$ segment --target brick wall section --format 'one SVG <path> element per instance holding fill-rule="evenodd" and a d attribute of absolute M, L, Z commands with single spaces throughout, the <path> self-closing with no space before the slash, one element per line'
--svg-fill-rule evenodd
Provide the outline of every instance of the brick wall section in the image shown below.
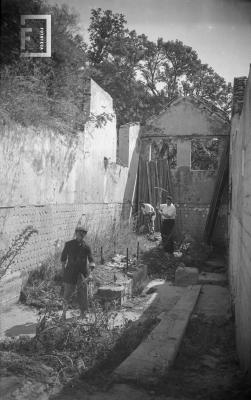
<path fill-rule="evenodd" d="M 247 82 L 247 77 L 239 77 L 234 79 L 233 96 L 233 102 L 232 111 L 233 115 L 237 113 L 239 113 L 240 114 L 242 110 L 244 99 L 245 90 Z"/>
<path fill-rule="evenodd" d="M 200 241 L 203 236 L 205 224 L 209 208 L 209 206 L 187 205 L 176 204 L 177 215 L 176 220 L 176 231 L 181 237 L 188 233 L 195 239 Z"/>
<path fill-rule="evenodd" d="M 25 282 L 28 272 L 40 266 L 48 257 L 53 256 L 62 250 L 64 242 L 73 238 L 75 228 L 79 220 L 85 223 L 89 230 L 86 240 L 92 247 L 94 255 L 99 263 L 100 257 L 100 247 L 103 247 L 104 254 L 109 251 L 113 251 L 114 241 L 114 232 L 119 229 L 121 221 L 122 203 L 100 204 L 68 204 L 3 208 L 0 209 L 0 221 L 7 231 L 9 239 L 7 245 L 14 244 L 14 239 L 28 228 L 33 233 L 12 261 L 0 285 L 1 301 L 1 305 L 10 303 L 18 299 L 22 284 Z M 5 285 L 11 277 L 16 283 L 5 292 Z M 8 258 L 2 267 L 7 267 L 9 263 Z"/>
<path fill-rule="evenodd" d="M 237 347 L 242 367 L 251 374 L 251 314 L 250 310 L 251 298 L 251 199 L 251 138 L 250 134 L 251 130 L 251 67 L 245 92 L 244 101 L 241 114 L 238 112 L 233 113 L 231 134 L 230 163 L 232 193 L 230 219 L 230 247 L 229 252 L 231 293 L 235 312 Z"/>

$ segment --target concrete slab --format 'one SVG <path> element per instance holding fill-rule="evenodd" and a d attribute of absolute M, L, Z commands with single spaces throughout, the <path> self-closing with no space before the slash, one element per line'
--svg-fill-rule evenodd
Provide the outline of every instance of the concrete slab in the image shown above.
<path fill-rule="evenodd" d="M 162 313 L 163 312 L 169 312 L 174 306 L 181 297 L 185 293 L 187 289 L 186 287 L 182 287 L 174 286 L 172 282 L 166 282 L 165 284 L 157 286 L 155 301 L 150 305 L 149 311 L 151 311 L 152 315 L 158 315 Z"/>
<path fill-rule="evenodd" d="M 199 284 L 207 284 L 224 285 L 222 286 L 227 285 L 227 274 L 223 273 L 213 273 L 203 272 L 199 274 L 199 278 L 198 280 Z"/>
<path fill-rule="evenodd" d="M 161 321 L 152 331 L 148 336 L 136 349 L 114 372 L 114 377 L 116 381 L 133 381 L 137 383 L 157 383 L 160 378 L 165 374 L 175 358 L 188 323 L 191 314 L 193 310 L 200 292 L 200 286 L 196 285 L 187 288 L 180 299 L 170 311 L 161 313 Z"/>
<path fill-rule="evenodd" d="M 198 280 L 199 272 L 197 268 L 185 267 L 181 266 L 177 268 L 175 274 L 175 285 L 180 286 L 187 286 L 191 285 L 199 283 L 198 282 Z"/>
<path fill-rule="evenodd" d="M 186 400 L 185 398 L 181 398 L 177 399 L 171 396 L 165 395 L 157 395 L 154 390 L 147 391 L 142 388 L 138 388 L 138 387 L 125 384 L 116 384 L 111 387 L 108 392 L 101 392 L 89 395 L 89 394 L 84 395 L 81 399 L 90 400 L 129 400 L 127 399 L 134 400 Z"/>
<path fill-rule="evenodd" d="M 173 396 L 169 396 L 165 394 L 159 395 L 158 396 L 154 390 L 146 390 L 141 387 L 137 387 L 136 385 L 120 384 L 114 384 L 114 385 L 107 390 L 108 391 L 92 392 L 90 394 L 90 390 L 86 390 L 84 387 L 80 387 L 77 392 L 76 389 L 71 388 L 66 391 L 62 391 L 63 395 L 60 393 L 54 398 L 60 400 L 62 399 L 67 400 L 72 400 L 73 392 L 74 389 L 74 400 L 129 400 L 127 399 L 134 400 L 190 400 L 184 397 L 174 398 Z"/>
<path fill-rule="evenodd" d="M 201 313 L 209 317 L 217 317 L 228 318 L 231 314 L 231 307 L 229 291 L 227 287 L 218 286 L 214 285 L 203 285 L 201 292 L 198 302 L 195 308 L 195 313 Z"/>

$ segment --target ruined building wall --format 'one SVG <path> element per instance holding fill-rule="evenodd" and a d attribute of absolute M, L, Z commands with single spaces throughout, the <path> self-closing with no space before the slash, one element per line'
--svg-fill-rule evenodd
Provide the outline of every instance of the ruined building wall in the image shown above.
<path fill-rule="evenodd" d="M 180 233 L 188 233 L 197 239 L 202 239 L 209 208 L 213 194 L 218 170 L 199 170 L 192 169 L 191 158 L 192 140 L 197 139 L 209 139 L 216 138 L 219 142 L 218 165 L 226 140 L 229 136 L 230 125 L 221 116 L 219 117 L 214 111 L 209 109 L 198 100 L 188 97 L 179 99 L 175 101 L 165 110 L 159 115 L 149 120 L 147 125 L 141 133 L 142 147 L 141 156 L 146 160 L 152 159 L 153 155 L 153 146 L 157 144 L 160 148 L 167 138 L 176 149 L 176 164 L 171 167 L 171 172 L 174 201 L 177 207 L 177 222 Z M 215 235 L 219 237 L 217 229 L 222 230 L 222 224 L 227 231 L 226 220 L 227 211 L 225 208 L 219 219 L 218 227 L 215 231 Z"/>
<path fill-rule="evenodd" d="M 235 79 L 234 94 L 233 114 L 231 130 L 230 165 L 230 181 L 232 189 L 232 195 L 230 213 L 230 238 L 229 261 L 230 265 L 229 274 L 233 304 L 235 312 L 237 347 L 241 362 L 243 368 L 251 373 L 251 320 L 250 316 L 251 292 L 251 184 L 251 80 L 251 67 L 247 83 L 243 78 Z M 244 98 L 242 95 L 244 91 Z"/>
<path fill-rule="evenodd" d="M 10 247 L 14 244 L 8 258 L 1 264 L 1 271 L 8 269 L 0 281 L 0 294 L 2 303 L 10 303 L 18 298 L 21 286 L 29 271 L 39 266 L 48 257 L 61 249 L 64 241 L 72 239 L 76 225 L 80 221 L 86 224 L 89 229 L 87 240 L 92 242 L 94 249 L 110 245 L 109 236 L 113 235 L 115 227 L 120 223 L 122 210 L 125 217 L 130 216 L 130 206 L 128 202 L 132 200 L 137 171 L 137 150 L 135 150 L 136 158 L 132 161 L 131 148 L 137 149 L 137 134 L 139 126 L 135 125 L 122 128 L 122 134 L 128 137 L 128 145 L 123 151 L 128 154 L 127 163 L 123 166 L 116 163 L 117 138 L 116 125 L 116 115 L 110 121 L 98 128 L 91 120 L 86 125 L 84 131 L 75 136 L 62 136 L 50 130 L 25 128 L 13 123 L 1 125 L 0 150 L 0 257 L 4 256 Z M 96 115 L 104 113 L 114 114 L 112 98 L 91 79 L 87 88 L 87 97 L 89 112 Z"/>

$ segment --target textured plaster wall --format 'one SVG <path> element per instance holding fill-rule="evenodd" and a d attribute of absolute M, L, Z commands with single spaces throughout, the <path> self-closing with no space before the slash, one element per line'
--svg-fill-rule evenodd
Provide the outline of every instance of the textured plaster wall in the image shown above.
<path fill-rule="evenodd" d="M 226 139 L 229 135 L 230 125 L 223 120 L 198 101 L 192 98 L 181 98 L 170 105 L 167 109 L 157 116 L 149 120 L 147 124 L 148 126 L 141 131 L 141 139 L 142 143 L 141 150 L 142 157 L 146 160 L 150 160 L 151 144 L 154 140 L 158 145 L 166 138 L 168 138 L 177 145 L 177 168 L 171 170 L 172 181 L 173 185 L 173 197 L 178 210 L 179 228 L 181 232 L 188 232 L 196 238 L 201 239 L 203 235 L 205 225 L 214 189 L 218 171 L 199 171 L 191 170 L 191 140 L 195 138 L 210 138 L 215 137 L 219 139 L 219 161 L 221 156 Z M 218 226 L 221 231 L 225 220 L 225 231 L 227 228 L 226 219 L 227 211 L 222 209 L 222 213 Z M 217 228 L 214 234 L 219 237 Z M 224 210 L 226 211 L 226 215 L 223 215 Z"/>
<path fill-rule="evenodd" d="M 241 115 L 235 114 L 232 121 L 231 138 L 231 157 L 230 159 L 231 171 L 232 196 L 230 218 L 230 249 L 229 253 L 230 265 L 230 277 L 232 298 L 235 310 L 237 345 L 238 351 L 243 368 L 251 373 L 251 314 L 250 310 L 251 298 L 251 192 L 251 68 L 250 71 L 245 94 L 244 104 Z"/>
<path fill-rule="evenodd" d="M 172 103 L 170 107 L 154 118 L 148 120 L 148 124 L 150 124 L 157 128 L 164 130 L 164 134 L 168 136 L 189 135 L 198 134 L 199 136 L 204 135 L 213 135 L 220 136 L 229 134 L 229 125 L 221 121 L 216 114 L 208 110 L 200 101 L 196 101 L 196 99 L 184 97 Z M 155 135 L 158 135 L 157 131 Z"/>
<path fill-rule="evenodd" d="M 64 137 L 52 131 L 24 128 L 16 124 L 1 125 L 0 154 L 0 257 L 4 255 L 18 235 L 29 238 L 22 248 L 14 257 L 5 277 L 0 280 L 0 293 L 5 303 L 18 298 L 20 287 L 28 271 L 37 267 L 44 260 L 62 246 L 63 242 L 72 238 L 76 225 L 80 221 L 88 225 L 90 238 L 97 238 L 98 243 L 109 243 L 109 235 L 113 234 L 115 224 L 119 224 L 122 215 L 130 216 L 130 209 L 128 201 L 132 201 L 137 171 L 137 138 L 139 131 L 139 125 L 131 125 L 126 128 L 128 139 L 128 166 L 116 165 L 116 144 L 117 140 L 116 121 L 111 97 L 94 82 L 90 80 L 86 96 L 86 109 L 93 114 L 99 115 L 105 113 L 113 116 L 112 120 L 98 128 L 93 120 L 87 123 L 84 131 L 73 137 Z"/>

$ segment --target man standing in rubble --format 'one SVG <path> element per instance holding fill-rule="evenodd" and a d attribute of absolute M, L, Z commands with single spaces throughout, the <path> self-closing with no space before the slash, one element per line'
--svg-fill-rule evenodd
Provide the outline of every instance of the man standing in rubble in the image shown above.
<path fill-rule="evenodd" d="M 63 311 L 62 318 L 65 319 L 69 301 L 76 288 L 77 288 L 79 306 L 81 313 L 81 318 L 83 318 L 88 308 L 88 280 L 90 273 L 89 269 L 90 267 L 91 271 L 96 266 L 93 258 L 91 249 L 84 240 L 88 230 L 82 226 L 78 226 L 75 231 L 76 238 L 70 241 L 66 242 L 61 256 L 61 260 L 63 272 L 64 289 L 63 302 Z M 87 259 L 89 262 L 89 268 L 87 263 Z"/>
<path fill-rule="evenodd" d="M 172 202 L 172 198 L 171 196 L 167 196 L 166 203 L 162 204 L 160 204 L 160 206 L 158 210 L 161 216 L 161 234 L 164 251 L 170 255 L 172 255 L 174 251 L 173 234 L 175 224 L 176 212 L 176 208 Z"/>
<path fill-rule="evenodd" d="M 155 225 L 156 213 L 154 208 L 151 204 L 147 203 L 140 202 L 140 205 L 142 213 L 148 219 L 147 223 L 149 224 L 149 232 L 152 236 L 154 234 L 155 230 Z"/>

